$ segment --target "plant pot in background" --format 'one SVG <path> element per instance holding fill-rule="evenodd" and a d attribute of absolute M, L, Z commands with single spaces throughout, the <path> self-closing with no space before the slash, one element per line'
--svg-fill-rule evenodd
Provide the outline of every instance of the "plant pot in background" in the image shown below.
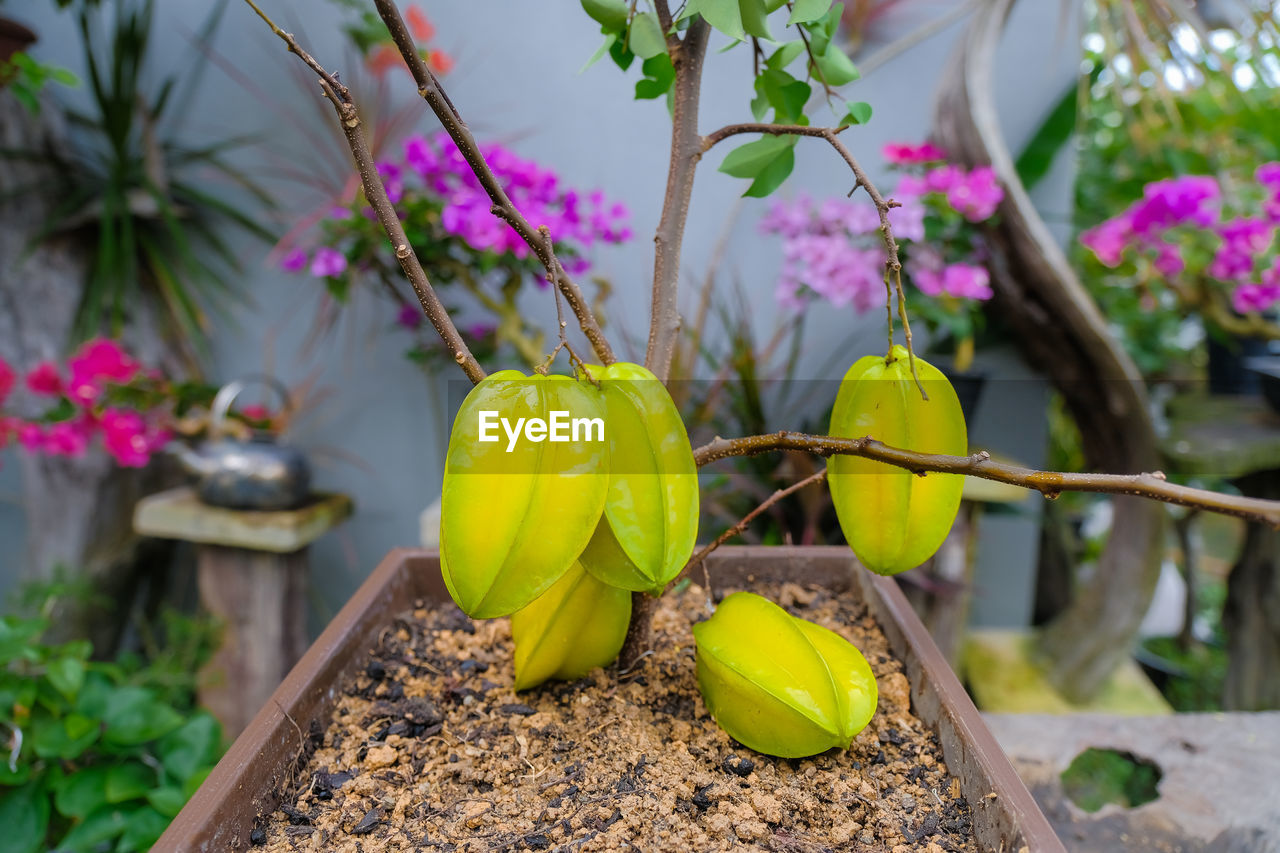
<path fill-rule="evenodd" d="M 418 606 L 454 608 L 441 579 L 438 554 L 426 551 L 397 550 L 390 553 L 345 606 L 273 695 L 153 848 L 158 853 L 245 849 L 256 819 L 275 810 L 300 758 L 299 733 L 325 730 L 341 691 L 368 663 L 371 649 L 399 614 Z M 787 581 L 818 586 L 866 602 L 909 680 L 913 713 L 937 735 L 946 764 L 972 808 L 973 830 L 982 849 L 1058 853 L 1065 850 L 893 580 L 876 576 L 860 568 L 845 547 L 733 547 L 720 549 L 707 560 L 711 573 L 725 586 Z"/>
<path fill-rule="evenodd" d="M 0 17 L 0 65 L 7 63 L 13 55 L 26 49 L 38 39 L 33 31 L 21 24 L 8 18 Z M 4 71 L 0 71 L 0 88 L 8 83 L 8 74 Z"/>
<path fill-rule="evenodd" d="M 1248 360 L 1269 355 L 1268 343 L 1265 339 L 1232 337 L 1224 340 L 1213 334 L 1208 334 L 1206 341 L 1208 360 L 1208 377 L 1209 393 L 1224 395 L 1254 395 L 1260 393 L 1261 387 L 1258 373 L 1248 367 Z"/>
<path fill-rule="evenodd" d="M 948 364 L 940 364 L 939 368 L 951 383 L 955 391 L 966 422 L 971 425 L 974 423 L 979 403 L 988 378 L 986 371 L 972 369 L 960 371 Z"/>
<path fill-rule="evenodd" d="M 1280 356 L 1265 355 L 1244 359 L 1244 366 L 1258 385 L 1262 395 L 1273 411 L 1280 412 Z"/>

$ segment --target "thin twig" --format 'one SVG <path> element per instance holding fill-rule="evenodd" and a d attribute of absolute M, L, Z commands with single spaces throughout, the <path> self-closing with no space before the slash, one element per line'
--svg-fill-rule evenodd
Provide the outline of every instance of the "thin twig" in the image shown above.
<path fill-rule="evenodd" d="M 547 248 L 537 231 L 516 208 L 486 161 L 467 125 L 422 57 L 393 0 L 374 0 L 377 10 L 415 81 L 420 95 L 428 104 L 456 145 L 493 204 L 492 212 L 509 224 L 532 250 L 565 297 L 581 328 L 601 362 L 608 366 L 617 360 L 581 290 Z"/>
<path fill-rule="evenodd" d="M 434 290 L 408 239 L 398 215 L 388 196 L 362 128 L 362 123 L 350 92 L 336 77 L 328 72 L 308 53 L 300 47 L 292 35 L 276 25 L 253 0 L 244 0 L 286 44 L 290 52 L 296 55 L 319 76 L 322 90 L 326 98 L 332 103 L 360 174 L 364 192 L 392 246 L 403 271 L 409 280 L 424 311 L 456 362 L 474 384 L 485 378 L 485 372 L 469 349 Z"/>
<path fill-rule="evenodd" d="M 895 292 L 898 299 L 898 311 L 903 330 L 910 370 L 922 397 L 927 400 L 928 396 L 919 378 L 914 357 L 913 340 L 907 313 L 905 295 L 902 285 L 899 250 L 889 219 L 889 211 L 901 205 L 891 199 L 886 200 L 871 181 L 856 159 L 837 136 L 846 128 L 815 127 L 799 125 L 780 125 L 764 123 L 740 123 L 725 126 L 702 138 L 702 149 L 704 153 L 719 142 L 734 135 L 759 133 L 775 135 L 809 136 L 824 139 L 842 158 L 854 174 L 855 183 L 850 195 L 860 187 L 866 191 L 877 211 L 881 235 L 887 254 L 885 266 L 886 306 L 889 311 L 890 345 L 892 350 L 892 305 Z"/>
<path fill-rule="evenodd" d="M 705 560 L 708 555 L 729 540 L 745 531 L 752 521 L 779 501 L 806 487 L 820 482 L 826 479 L 827 471 L 825 467 L 813 474 L 785 488 L 777 490 L 735 524 L 721 533 L 716 539 L 704 547 L 691 558 L 685 568 L 686 572 L 698 565 L 703 567 L 706 580 L 709 608 L 712 598 L 710 577 L 706 574 Z"/>
<path fill-rule="evenodd" d="M 567 352 L 571 365 L 576 371 L 580 371 L 587 380 L 598 387 L 598 383 L 581 357 L 577 354 L 568 340 L 566 332 L 567 326 L 562 309 L 560 289 L 555 286 L 553 274 L 548 272 L 545 277 L 551 287 L 555 303 L 557 318 L 558 343 L 538 370 L 545 375 L 549 369 L 559 351 L 563 350 Z M 537 229 L 554 267 L 560 266 L 554 250 L 554 243 L 547 225 L 540 225 Z"/>
<path fill-rule="evenodd" d="M 1173 504 L 1234 516 L 1280 528 L 1280 501 L 1227 495 L 1168 482 L 1162 472 L 1131 474 L 1106 474 L 1042 471 L 995 461 L 984 451 L 965 456 L 923 453 L 892 447 L 870 437 L 842 438 L 781 431 L 777 433 L 732 439 L 718 438 L 694 451 L 694 458 L 699 467 L 728 457 L 756 455 L 777 450 L 798 450 L 824 457 L 840 454 L 858 456 L 886 463 L 920 475 L 930 472 L 961 474 L 1013 485 L 1037 491 L 1051 500 L 1066 491 L 1138 496 Z"/>

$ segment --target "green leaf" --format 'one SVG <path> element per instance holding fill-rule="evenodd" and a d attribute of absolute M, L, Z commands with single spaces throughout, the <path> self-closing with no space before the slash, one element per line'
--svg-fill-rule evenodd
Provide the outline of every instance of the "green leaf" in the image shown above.
<path fill-rule="evenodd" d="M 63 718 L 42 715 L 33 720 L 32 746 L 36 754 L 43 758 L 54 758 L 73 759 L 79 756 L 98 739 L 101 730 L 97 721 L 79 714 L 72 713 Z"/>
<path fill-rule="evenodd" d="M 635 99 L 655 99 L 661 97 L 669 91 L 675 79 L 675 74 L 673 65 L 668 54 L 664 53 L 644 61 L 642 68 L 645 77 L 637 82 L 635 88 Z"/>
<path fill-rule="evenodd" d="M 628 47 L 636 55 L 643 59 L 649 59 L 665 53 L 667 49 L 666 42 L 656 17 L 651 13 L 646 12 L 636 15 L 632 22 L 628 37 Z"/>
<path fill-rule="evenodd" d="M 788 26 L 811 22 L 823 18 L 830 9 L 833 0 L 795 0 L 792 6 L 792 12 L 788 20 Z"/>
<path fill-rule="evenodd" d="M 1073 81 L 1017 158 L 1016 171 L 1024 186 L 1029 190 L 1048 173 L 1058 153 L 1076 131 L 1079 84 Z"/>
<path fill-rule="evenodd" d="M 739 0 L 689 0 L 681 18 L 688 17 L 695 13 L 699 14 L 714 28 L 735 40 L 743 40 L 745 36 Z"/>
<path fill-rule="evenodd" d="M 104 791 L 107 803 L 117 804 L 142 797 L 157 784 L 157 774 L 155 770 L 137 761 L 129 761 L 110 768 L 106 776 Z"/>
<path fill-rule="evenodd" d="M 579 70 L 579 74 L 583 73 L 599 61 L 614 45 L 618 39 L 617 34 L 609 33 L 606 37 L 604 42 Z"/>
<path fill-rule="evenodd" d="M 217 760 L 221 750 L 222 731 L 220 723 L 211 715 L 206 712 L 199 712 L 178 729 L 167 735 L 157 744 L 156 753 L 169 776 L 176 782 L 182 783 L 195 775 L 200 768 Z"/>
<path fill-rule="evenodd" d="M 153 691 L 145 688 L 128 686 L 115 690 L 108 699 L 103 719 L 106 725 L 103 741 L 118 745 L 135 745 L 158 739 L 183 725 L 183 718 L 176 710 L 159 700 Z"/>
<path fill-rule="evenodd" d="M 45 838 L 48 829 L 50 810 L 48 799 L 40 785 L 31 784 L 0 794 L 0 830 L 3 834 L 3 847 L 9 853 L 36 853 L 46 849 Z"/>
<path fill-rule="evenodd" d="M 784 150 L 789 150 L 795 143 L 794 137 L 768 135 L 729 151 L 718 170 L 734 177 L 745 178 L 754 178 L 765 168 L 782 154 Z"/>
<path fill-rule="evenodd" d="M 767 68 L 780 71 L 787 67 L 805 51 L 804 42 L 800 40 L 794 40 L 783 44 L 769 56 L 765 63 Z"/>
<path fill-rule="evenodd" d="M 153 808 L 140 808 L 128 818 L 123 832 L 115 849 L 116 853 L 130 853 L 149 850 L 164 832 L 172 818 Z"/>
<path fill-rule="evenodd" d="M 867 102 L 846 102 L 847 111 L 841 123 L 858 125 L 867 123 L 870 119 L 872 114 L 872 107 Z"/>
<path fill-rule="evenodd" d="M 111 806 L 104 806 L 91 814 L 72 828 L 57 846 L 58 853 L 89 853 L 105 842 L 113 840 L 123 832 L 129 818 L 135 810 Z"/>
<path fill-rule="evenodd" d="M 70 702 L 74 702 L 84 681 L 85 675 L 85 667 L 83 661 L 73 657 L 64 657 L 50 661 L 46 668 L 46 675 L 51 685 Z"/>
<path fill-rule="evenodd" d="M 860 74 L 850 58 L 832 41 L 826 51 L 815 58 L 818 72 L 817 77 L 828 85 L 834 87 L 842 86 L 859 78 Z"/>
<path fill-rule="evenodd" d="M 756 78 L 756 86 L 768 103 L 775 110 L 774 123 L 787 124 L 798 123 L 804 114 L 804 110 L 812 93 L 812 86 L 793 77 L 785 71 L 766 69 Z"/>
<path fill-rule="evenodd" d="M 181 788 L 174 786 L 165 786 L 147 792 L 146 797 L 148 803 L 157 811 L 170 818 L 176 816 L 186 802 L 188 798 Z"/>
<path fill-rule="evenodd" d="M 795 137 L 790 137 L 792 145 L 788 147 L 774 160 L 759 172 L 755 180 L 743 195 L 747 197 L 763 198 L 768 196 L 782 184 L 795 168 L 794 145 Z"/>
<path fill-rule="evenodd" d="M 629 11 L 628 5 L 622 0 L 581 0 L 582 7 L 587 14 L 603 26 L 608 32 L 622 32 L 626 27 Z"/>
<path fill-rule="evenodd" d="M 105 791 L 107 775 L 110 768 L 100 765 L 77 770 L 66 777 L 61 783 L 55 793 L 54 804 L 59 814 L 69 818 L 81 819 L 108 803 Z"/>
<path fill-rule="evenodd" d="M 763 0 L 739 0 L 740 19 L 746 33 L 759 39 L 771 41 L 773 38 L 768 28 L 766 19 L 768 13 Z"/>

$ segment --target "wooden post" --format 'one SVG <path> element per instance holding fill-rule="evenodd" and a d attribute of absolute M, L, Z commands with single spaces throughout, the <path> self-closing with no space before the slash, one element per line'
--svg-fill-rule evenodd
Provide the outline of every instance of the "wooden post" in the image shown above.
<path fill-rule="evenodd" d="M 297 510 L 274 512 L 239 511 L 203 505 L 189 487 L 153 495 L 138 504 L 133 525 L 139 534 L 197 542 L 198 582 L 202 605 L 223 628 L 220 646 L 199 676 L 199 701 L 221 721 L 229 737 L 242 731 L 307 648 L 307 626 L 308 544 L 343 520 L 353 511 L 350 499 L 343 495 L 319 495 L 309 504 Z"/>

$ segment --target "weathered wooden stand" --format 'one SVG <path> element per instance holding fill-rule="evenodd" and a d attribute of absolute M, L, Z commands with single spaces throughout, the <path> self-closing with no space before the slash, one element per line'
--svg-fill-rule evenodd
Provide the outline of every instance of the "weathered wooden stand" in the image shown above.
<path fill-rule="evenodd" d="M 197 573 L 202 604 L 223 627 L 221 645 L 199 676 L 199 699 L 222 723 L 228 736 L 235 737 L 249 722 L 308 646 L 307 613 L 308 544 L 352 514 L 352 501 L 345 495 L 317 495 L 311 503 L 297 510 L 269 512 L 233 510 L 203 505 L 189 487 L 149 496 L 138 504 L 133 523 L 138 534 L 197 543 Z"/>
<path fill-rule="evenodd" d="M 1230 479 L 1245 496 L 1280 499 L 1280 415 L 1270 410 L 1259 397 L 1189 396 L 1172 400 L 1169 405 L 1170 434 L 1161 446 L 1172 470 L 1182 474 Z M 1226 710 L 1252 711 L 1280 709 L 1280 534 L 1262 525 L 1249 524 L 1241 554 L 1230 572 L 1224 619 L 1228 640 L 1228 667 L 1223 700 Z"/>

